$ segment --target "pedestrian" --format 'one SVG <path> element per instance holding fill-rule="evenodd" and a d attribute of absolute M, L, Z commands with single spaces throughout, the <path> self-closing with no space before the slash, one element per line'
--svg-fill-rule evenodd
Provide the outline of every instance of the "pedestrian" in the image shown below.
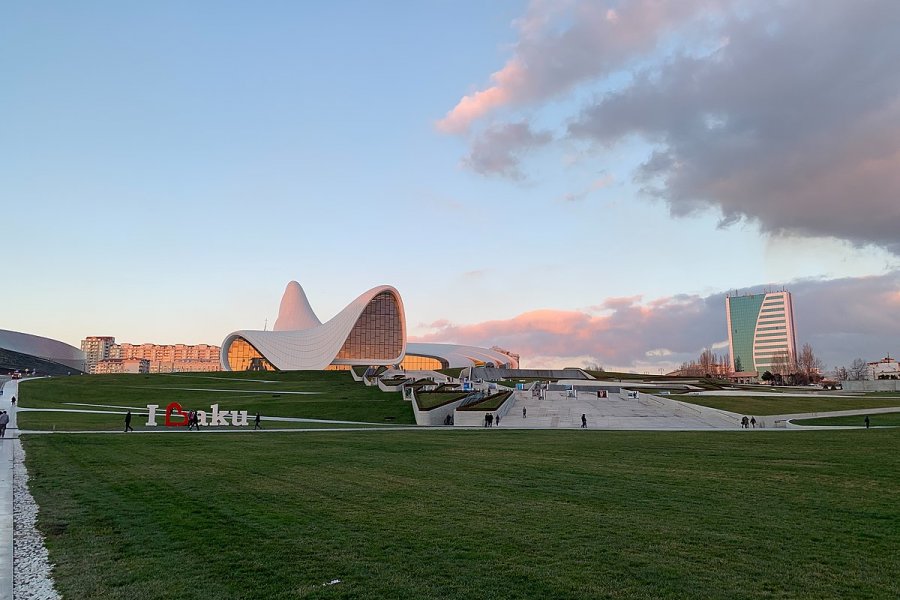
<path fill-rule="evenodd" d="M 756 424 L 756 422 L 755 417 L 751 417 L 750 422 L 750 426 L 751 424 L 752 428 L 755 428 Z"/>
<path fill-rule="evenodd" d="M 16 398 L 14 395 L 11 399 L 11 405 L 14 407 L 16 404 Z"/>
<path fill-rule="evenodd" d="M 490 413 L 487 414 L 488 423 L 488 427 L 493 427 L 493 415 Z"/>
<path fill-rule="evenodd" d="M 743 416 L 741 422 L 741 428 L 745 428 L 743 429 L 749 428 L 749 423 L 748 418 L 747 416 Z"/>
<path fill-rule="evenodd" d="M 866 415 L 864 420 L 866 429 L 868 429 L 870 426 L 870 420 L 868 415 Z"/>
<path fill-rule="evenodd" d="M 489 415 L 487 414 L 485 414 L 484 419 L 484 426 L 485 428 L 489 426 L 488 423 Z"/>
<path fill-rule="evenodd" d="M 522 411 L 522 418 L 525 419 L 526 417 L 527 412 L 527 408 L 523 406 Z"/>
<path fill-rule="evenodd" d="M 4 411 L 0 411 L 0 437 L 5 437 L 5 433 L 9 422 L 9 415 Z"/>
<path fill-rule="evenodd" d="M 500 422 L 500 416 L 499 414 L 495 416 L 495 422 L 496 426 L 499 426 Z"/>
<path fill-rule="evenodd" d="M 581 428 L 587 428 L 587 423 L 586 414 L 582 414 L 581 419 Z"/>
<path fill-rule="evenodd" d="M 257 411 L 255 416 L 254 423 L 254 430 L 259 429 L 261 429 L 260 423 L 261 419 L 259 412 Z"/>
<path fill-rule="evenodd" d="M 126 413 L 125 418 L 125 430 L 126 434 L 129 431 L 133 431 L 133 428 L 131 427 L 132 415 L 131 411 L 129 409 Z"/>

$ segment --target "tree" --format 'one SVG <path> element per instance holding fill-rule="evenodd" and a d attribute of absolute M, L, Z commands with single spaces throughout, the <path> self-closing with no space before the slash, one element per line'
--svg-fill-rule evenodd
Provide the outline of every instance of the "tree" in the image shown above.
<path fill-rule="evenodd" d="M 845 367 L 836 367 L 835 369 L 834 376 L 837 381 L 845 381 L 849 379 L 849 370 Z"/>
<path fill-rule="evenodd" d="M 794 365 L 788 352 L 786 351 L 782 351 L 777 353 L 772 357 L 771 370 L 775 375 L 780 375 L 782 379 L 794 371 Z"/>
<path fill-rule="evenodd" d="M 735 372 L 740 372 L 744 369 L 742 369 L 742 365 L 740 357 L 736 357 L 735 360 L 734 364 L 734 368 Z"/>
<path fill-rule="evenodd" d="M 815 381 L 822 378 L 820 373 L 823 367 L 823 363 L 815 354 L 810 344 L 805 343 L 802 347 L 797 360 L 797 365 L 800 371 L 808 381 Z"/>
<path fill-rule="evenodd" d="M 762 374 L 761 379 L 765 382 L 769 383 L 771 385 L 772 381 L 774 380 L 774 376 L 771 372 L 767 370 Z"/>
<path fill-rule="evenodd" d="M 588 361 L 584 363 L 584 369 L 588 371 L 605 372 L 605 369 L 599 363 Z"/>
<path fill-rule="evenodd" d="M 865 379 L 867 368 L 867 363 L 861 358 L 855 358 L 852 362 L 849 368 L 849 379 L 856 381 Z"/>

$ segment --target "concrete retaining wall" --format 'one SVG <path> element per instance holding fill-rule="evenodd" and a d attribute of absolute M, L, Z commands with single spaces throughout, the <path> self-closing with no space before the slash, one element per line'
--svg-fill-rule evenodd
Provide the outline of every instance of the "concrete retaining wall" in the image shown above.
<path fill-rule="evenodd" d="M 850 391 L 861 392 L 870 391 L 893 392 L 900 391 L 900 380 L 867 380 L 863 381 L 842 381 L 843 391 Z"/>
<path fill-rule="evenodd" d="M 454 426 L 465 426 L 476 427 L 483 426 L 486 413 L 492 413 L 495 417 L 498 415 L 502 418 L 506 415 L 515 402 L 516 395 L 522 393 L 521 391 L 514 391 L 497 409 L 491 410 L 454 410 Z"/>

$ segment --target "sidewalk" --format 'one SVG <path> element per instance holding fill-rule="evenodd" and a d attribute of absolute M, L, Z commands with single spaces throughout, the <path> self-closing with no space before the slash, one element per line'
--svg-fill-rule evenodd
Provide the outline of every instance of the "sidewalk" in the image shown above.
<path fill-rule="evenodd" d="M 15 411 L 10 409 L 11 405 L 11 398 L 18 395 L 18 381 L 10 380 L 3 387 L 3 393 L 0 397 L 0 410 L 6 410 L 11 415 L 5 438 L 0 441 L 0 489 L 0 600 L 11 600 L 13 596 L 13 477 L 15 439 L 18 435 Z"/>

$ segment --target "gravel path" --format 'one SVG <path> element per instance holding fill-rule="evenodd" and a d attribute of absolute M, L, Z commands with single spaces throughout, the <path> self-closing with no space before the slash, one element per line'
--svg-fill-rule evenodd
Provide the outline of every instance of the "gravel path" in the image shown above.
<path fill-rule="evenodd" d="M 13 511 L 14 523 L 13 600 L 52 600 L 61 598 L 54 587 L 51 575 L 52 566 L 48 561 L 48 552 L 44 545 L 42 536 L 35 526 L 38 512 L 38 508 L 27 487 L 28 476 L 24 463 L 24 451 L 19 440 L 15 439 L 14 458 L 13 489 L 14 507 Z"/>

